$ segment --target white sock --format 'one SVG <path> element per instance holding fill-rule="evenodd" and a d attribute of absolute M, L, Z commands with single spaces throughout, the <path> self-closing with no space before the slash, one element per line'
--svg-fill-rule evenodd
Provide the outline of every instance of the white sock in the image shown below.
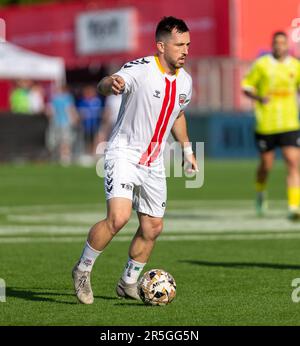
<path fill-rule="evenodd" d="M 94 249 L 90 246 L 88 242 L 87 241 L 83 251 L 79 262 L 78 269 L 81 271 L 86 271 L 91 272 L 96 259 L 102 252 L 103 251 L 98 251 Z"/>
<path fill-rule="evenodd" d="M 140 275 L 146 263 L 141 263 L 129 258 L 124 270 L 122 278 L 125 282 L 125 283 L 132 284 L 137 282 L 138 280 L 139 275 Z"/>

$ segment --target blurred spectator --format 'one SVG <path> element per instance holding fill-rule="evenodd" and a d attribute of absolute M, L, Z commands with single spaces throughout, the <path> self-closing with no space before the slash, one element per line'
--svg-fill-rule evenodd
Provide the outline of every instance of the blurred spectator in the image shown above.
<path fill-rule="evenodd" d="M 122 100 L 122 95 L 111 95 L 107 97 L 106 98 L 105 106 L 103 112 L 101 125 L 99 129 L 99 131 L 97 135 L 97 144 L 107 141 L 115 124 L 117 120 Z"/>
<path fill-rule="evenodd" d="M 16 86 L 15 88 L 10 95 L 10 108 L 12 112 L 16 113 L 31 114 L 30 101 L 30 96 L 29 98 L 31 84 L 32 82 L 28 80 L 17 80 L 16 82 Z"/>
<path fill-rule="evenodd" d="M 83 88 L 82 94 L 82 98 L 78 101 L 77 105 L 81 121 L 81 125 L 83 130 L 85 146 L 86 151 L 89 155 L 94 153 L 94 140 L 100 126 L 102 119 L 103 102 L 101 98 L 97 96 L 97 91 L 95 87 L 91 85 L 88 85 Z"/>
<path fill-rule="evenodd" d="M 31 88 L 29 92 L 29 98 L 30 108 L 30 112 L 33 114 L 40 114 L 44 112 L 45 110 L 45 95 L 43 87 L 39 84 L 38 83 L 34 83 Z"/>
<path fill-rule="evenodd" d="M 51 151 L 59 160 L 62 165 L 69 165 L 71 161 L 73 138 L 73 129 L 78 123 L 79 118 L 76 110 L 74 98 L 73 97 L 66 86 L 58 86 L 50 102 L 48 113 L 50 118 L 48 138 L 48 144 Z"/>

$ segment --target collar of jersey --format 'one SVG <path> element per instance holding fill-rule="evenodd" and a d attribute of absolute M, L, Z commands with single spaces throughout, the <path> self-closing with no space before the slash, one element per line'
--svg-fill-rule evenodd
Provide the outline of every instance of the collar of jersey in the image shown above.
<path fill-rule="evenodd" d="M 281 63 L 285 64 L 289 63 L 291 59 L 289 55 L 281 62 L 274 58 L 273 54 L 270 54 L 271 60 L 275 63 Z"/>
<path fill-rule="evenodd" d="M 161 73 L 171 78 L 174 76 L 172 76 L 167 74 L 160 62 L 158 56 L 156 55 L 154 56 L 157 66 Z M 175 77 L 176 76 L 177 78 L 179 71 L 179 69 L 176 69 Z"/>

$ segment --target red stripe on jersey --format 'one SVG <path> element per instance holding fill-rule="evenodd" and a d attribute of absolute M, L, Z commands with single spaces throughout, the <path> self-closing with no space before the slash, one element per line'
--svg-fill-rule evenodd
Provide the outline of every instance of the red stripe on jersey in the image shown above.
<path fill-rule="evenodd" d="M 147 162 L 148 167 L 152 161 L 153 163 L 159 154 L 161 148 L 162 140 L 165 134 L 166 130 L 169 120 L 174 108 L 176 95 L 176 78 L 172 83 L 171 96 L 171 100 L 165 117 L 164 120 L 161 130 L 159 134 L 158 142 L 158 146 L 156 148 L 154 152 L 150 158 L 148 164 Z"/>
<path fill-rule="evenodd" d="M 166 78 L 165 77 L 166 86 L 165 90 L 165 94 L 161 110 L 159 115 L 154 134 L 149 145 L 147 149 L 143 154 L 139 162 L 139 164 L 144 165 L 150 156 L 153 149 L 156 144 L 158 135 L 162 124 L 169 100 L 170 96 L 170 81 Z"/>

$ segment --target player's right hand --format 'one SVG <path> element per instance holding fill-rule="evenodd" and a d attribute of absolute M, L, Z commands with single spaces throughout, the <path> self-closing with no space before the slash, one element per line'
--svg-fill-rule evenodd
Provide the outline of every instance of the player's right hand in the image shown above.
<path fill-rule="evenodd" d="M 113 93 L 113 94 L 117 95 L 122 94 L 125 88 L 125 82 L 123 78 L 119 76 L 115 75 L 110 77 L 114 78 L 113 79 L 112 86 L 111 84 L 111 89 Z"/>

